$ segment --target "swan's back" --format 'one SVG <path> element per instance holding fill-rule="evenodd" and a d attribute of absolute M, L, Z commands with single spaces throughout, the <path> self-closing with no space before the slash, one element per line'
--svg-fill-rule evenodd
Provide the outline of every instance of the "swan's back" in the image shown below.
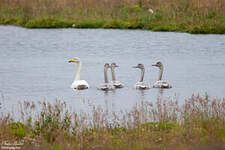
<path fill-rule="evenodd" d="M 139 89 L 149 89 L 151 87 L 147 84 L 142 82 L 137 82 L 134 86 L 134 88 Z"/>
<path fill-rule="evenodd" d="M 113 86 L 115 86 L 115 88 L 123 88 L 124 87 L 122 83 L 119 81 L 112 81 Z"/>
<path fill-rule="evenodd" d="M 88 83 L 84 80 L 76 80 L 72 83 L 71 88 L 80 90 L 83 89 L 88 89 L 89 87 Z"/>
<path fill-rule="evenodd" d="M 101 84 L 98 88 L 100 90 L 109 91 L 110 90 L 114 90 L 115 88 L 115 86 L 113 84 L 109 83 L 105 83 Z"/>
<path fill-rule="evenodd" d="M 172 88 L 172 86 L 166 81 L 158 80 L 160 81 L 156 81 L 153 86 L 155 88 Z"/>

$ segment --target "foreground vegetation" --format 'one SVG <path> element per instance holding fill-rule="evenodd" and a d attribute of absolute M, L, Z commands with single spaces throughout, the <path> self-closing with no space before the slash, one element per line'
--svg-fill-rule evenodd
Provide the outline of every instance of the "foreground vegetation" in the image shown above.
<path fill-rule="evenodd" d="M 225 0 L 0 0 L 0 24 L 16 25 L 28 28 L 63 28 L 67 27 L 86 28 L 108 28 L 131 29 L 144 29 L 156 31 L 176 31 L 194 33 L 212 33 L 225 34 Z"/>
<path fill-rule="evenodd" d="M 22 141 L 21 148 L 29 150 L 34 149 L 54 149 L 58 150 L 62 149 L 67 150 L 90 150 L 145 150 L 149 149 L 156 150 L 166 149 L 177 150 L 207 149 L 214 149 L 221 150 L 225 148 L 225 99 L 212 99 L 207 96 L 203 98 L 199 96 L 193 96 L 184 102 L 186 103 L 180 106 L 177 100 L 162 100 L 158 99 L 155 103 L 145 102 L 141 102 L 128 111 L 112 112 L 96 106 L 91 106 L 92 110 L 91 113 L 79 112 L 71 112 L 68 110 L 65 102 L 56 101 L 55 104 L 40 102 L 36 104 L 32 102 L 25 102 L 20 105 L 20 109 L 21 117 L 19 121 L 15 121 L 10 112 L 8 115 L 2 115 L 0 119 L 0 142 L 6 145 L 10 143 Z"/>

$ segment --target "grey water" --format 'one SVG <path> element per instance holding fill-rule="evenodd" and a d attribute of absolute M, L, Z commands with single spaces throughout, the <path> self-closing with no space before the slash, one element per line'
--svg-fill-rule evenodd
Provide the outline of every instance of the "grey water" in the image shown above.
<path fill-rule="evenodd" d="M 0 26 L 0 92 L 1 96 L 0 100 L 4 101 L 5 108 L 16 107 L 19 101 L 40 101 L 45 100 L 53 103 L 57 99 L 65 101 L 71 106 L 76 109 L 85 108 L 84 101 L 95 105 L 99 105 L 117 110 L 124 109 L 130 109 L 134 104 L 143 100 L 146 101 L 155 102 L 157 97 L 162 97 L 166 99 L 171 99 L 176 98 L 182 103 L 193 94 L 199 94 L 203 96 L 207 93 L 211 97 L 216 97 L 221 98 L 225 97 L 225 35 L 193 35 L 185 33 L 161 32 L 155 32 L 140 30 L 119 30 L 97 29 L 28 29 L 11 26 Z M 144 81 L 152 85 L 157 79 L 159 69 L 151 66 L 158 61 L 162 61 L 164 65 L 164 70 L 163 79 L 171 83 L 174 88 L 168 89 L 151 89 L 143 91 L 134 89 L 133 86 L 138 80 L 140 75 L 140 70 L 131 67 L 142 62 L 145 66 L 145 76 Z M 105 63 L 110 63 L 115 62 L 120 66 L 116 70 L 116 78 L 125 84 L 124 88 L 109 92 L 100 91 L 96 89 L 103 81 L 103 68 Z M 75 77 L 77 67 L 76 63 L 70 65 L 67 61 L 74 57 L 80 57 L 82 61 L 81 79 L 86 80 L 90 85 L 90 89 L 81 91 L 75 91 L 69 88 Z"/>

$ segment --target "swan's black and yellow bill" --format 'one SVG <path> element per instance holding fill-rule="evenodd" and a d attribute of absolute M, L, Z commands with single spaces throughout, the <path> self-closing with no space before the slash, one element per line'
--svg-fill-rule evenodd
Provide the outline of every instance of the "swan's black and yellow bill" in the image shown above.
<path fill-rule="evenodd" d="M 134 66 L 131 68 L 138 68 L 138 66 Z"/>
<path fill-rule="evenodd" d="M 75 59 L 74 58 L 69 61 L 68 62 L 70 63 L 75 62 Z"/>
<path fill-rule="evenodd" d="M 157 66 L 157 64 L 152 64 L 152 66 Z"/>

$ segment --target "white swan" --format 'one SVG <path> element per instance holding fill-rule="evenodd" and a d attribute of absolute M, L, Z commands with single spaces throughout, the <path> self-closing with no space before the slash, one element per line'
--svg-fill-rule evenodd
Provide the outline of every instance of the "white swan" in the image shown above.
<path fill-rule="evenodd" d="M 117 67 L 119 67 L 119 66 L 115 64 L 117 63 L 112 63 L 111 66 L 112 79 L 112 83 L 115 87 L 116 88 L 123 88 L 123 85 L 120 81 L 116 80 L 115 74 L 115 70 L 113 70 Z"/>
<path fill-rule="evenodd" d="M 84 80 L 80 80 L 81 65 L 82 65 L 80 58 L 76 57 L 72 59 L 68 62 L 70 63 L 74 63 L 73 62 L 78 64 L 78 66 L 76 76 L 74 81 L 71 86 L 71 88 L 80 90 L 84 89 L 88 89 L 89 87 L 88 83 Z"/>
<path fill-rule="evenodd" d="M 114 90 L 115 88 L 112 83 L 109 83 L 108 78 L 108 68 L 110 67 L 108 63 L 107 62 L 104 66 L 104 83 L 100 85 L 101 86 L 97 88 L 100 90 L 102 90 L 106 91 L 110 90 Z"/>
<path fill-rule="evenodd" d="M 163 64 L 160 62 L 156 62 L 158 63 L 151 65 L 154 66 L 159 67 L 160 71 L 159 69 L 159 74 L 158 81 L 155 82 L 153 86 L 155 88 L 172 88 L 172 86 L 166 81 L 162 81 L 163 69 Z"/>
<path fill-rule="evenodd" d="M 151 87 L 149 85 L 143 82 L 145 69 L 144 70 L 144 65 L 142 64 L 138 64 L 138 65 L 133 67 L 133 68 L 137 68 L 141 69 L 141 75 L 140 80 L 133 86 L 137 89 L 148 89 Z"/>

